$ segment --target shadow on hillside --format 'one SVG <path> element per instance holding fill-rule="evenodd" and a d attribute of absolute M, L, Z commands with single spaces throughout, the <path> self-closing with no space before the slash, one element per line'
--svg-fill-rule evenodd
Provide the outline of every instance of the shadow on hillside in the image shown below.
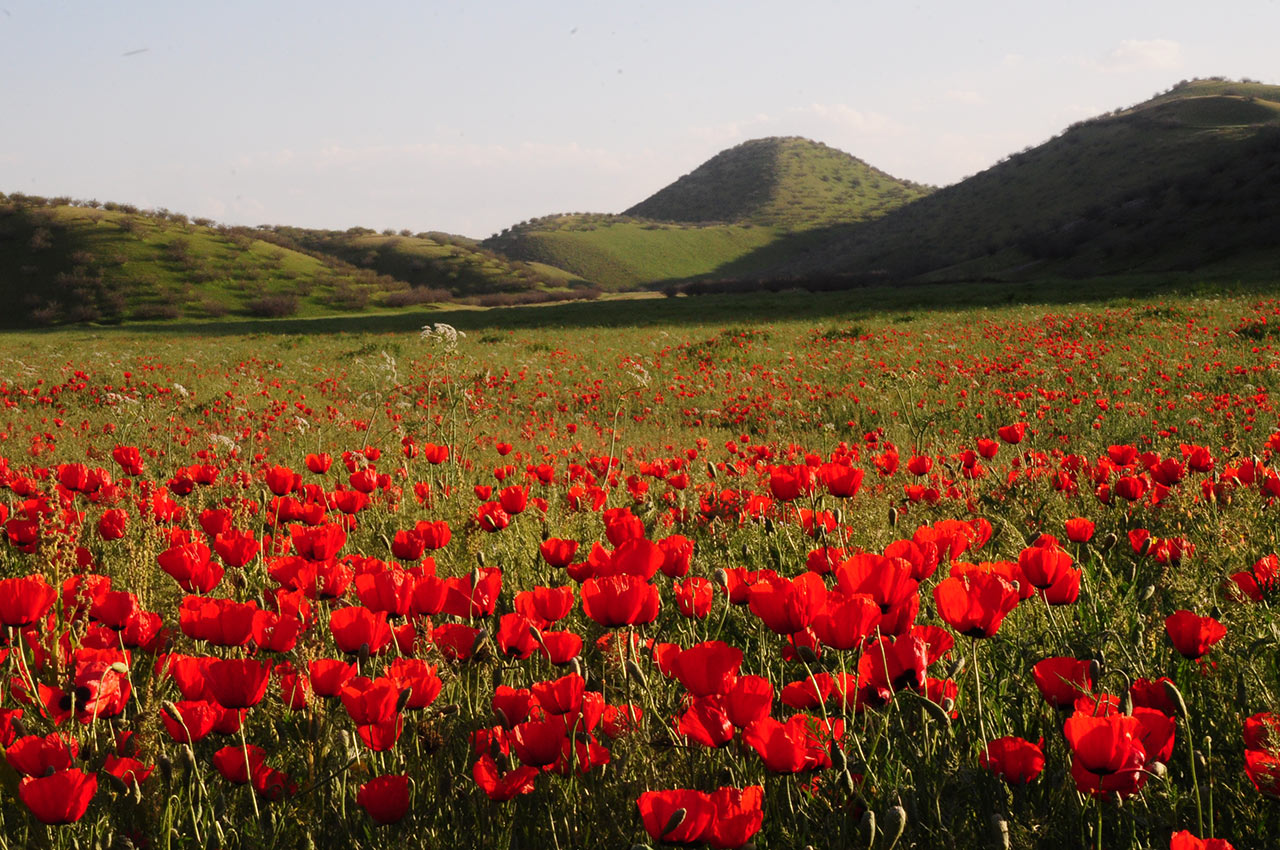
<path fill-rule="evenodd" d="M 416 310 L 390 314 L 302 319 L 246 320 L 127 325 L 92 328 L 96 332 L 189 336 L 416 333 L 422 326 L 442 322 L 466 332 L 524 329 L 638 327 L 665 325 L 727 325 L 767 321 L 806 320 L 824 323 L 898 312 L 923 313 L 1025 304 L 1054 305 L 1117 302 L 1177 295 L 1221 296 L 1236 293 L 1280 294 L 1280 277 L 1272 276 L 1255 280 L 1218 282 L 1209 274 L 1189 273 L 1016 283 L 977 282 L 901 285 L 865 285 L 833 291 L 807 291 L 797 288 L 761 292 L 569 302 L 554 305 L 504 308 Z M 802 285 L 815 289 L 841 281 L 809 280 L 787 282 L 793 288 Z"/>

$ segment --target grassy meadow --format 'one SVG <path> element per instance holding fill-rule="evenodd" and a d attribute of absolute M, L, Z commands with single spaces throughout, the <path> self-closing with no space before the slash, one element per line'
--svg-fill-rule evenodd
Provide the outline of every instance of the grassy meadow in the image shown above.
<path fill-rule="evenodd" d="M 1223 286 L 1151 276 L 1032 291 L 1017 285 L 610 300 L 524 308 L 424 310 L 273 320 L 170 321 L 134 327 L 11 333 L 0 336 L 0 622 L 1 847 L 498 847 L 1167 848 L 1181 830 L 1258 850 L 1280 843 L 1280 589 L 1279 295 L 1271 285 Z"/>

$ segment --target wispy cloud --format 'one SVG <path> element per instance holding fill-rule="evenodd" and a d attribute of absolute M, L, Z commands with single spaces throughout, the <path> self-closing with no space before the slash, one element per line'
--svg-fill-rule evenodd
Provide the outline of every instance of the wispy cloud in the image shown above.
<path fill-rule="evenodd" d="M 985 99 L 979 92 L 971 90 L 966 90 L 952 89 L 947 91 L 945 96 L 948 100 L 966 105 L 981 105 L 986 103 Z"/>
<path fill-rule="evenodd" d="M 1183 61 L 1182 46 L 1177 42 L 1165 39 L 1152 39 L 1150 40 L 1124 40 L 1115 48 L 1099 61 L 1091 63 L 1098 70 L 1114 73 L 1125 73 L 1152 70 L 1171 70 L 1180 67 Z"/>

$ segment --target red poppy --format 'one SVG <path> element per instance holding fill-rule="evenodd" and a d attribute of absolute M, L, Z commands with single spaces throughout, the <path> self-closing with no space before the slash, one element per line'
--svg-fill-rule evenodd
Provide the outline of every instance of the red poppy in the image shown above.
<path fill-rule="evenodd" d="M 1093 536 L 1095 529 L 1095 524 L 1090 520 L 1086 518 L 1077 517 L 1065 520 L 1065 529 L 1067 537 L 1071 542 L 1081 543 L 1089 541 Z"/>
<path fill-rule="evenodd" d="M 699 619 L 705 618 L 709 614 L 714 598 L 714 587 L 707 579 L 697 576 L 693 576 L 684 581 L 674 581 L 672 586 L 676 598 L 677 606 L 682 616 Z"/>
<path fill-rule="evenodd" d="M 763 822 L 763 788 L 757 785 L 739 789 L 731 787 L 721 788 L 709 795 L 715 811 L 710 828 L 704 837 L 711 847 L 720 849 L 742 847 L 759 831 Z"/>
<path fill-rule="evenodd" d="M 1170 850 L 1234 850 L 1233 846 L 1229 841 L 1219 838 L 1200 839 L 1187 830 L 1182 830 L 1172 834 L 1170 841 Z"/>
<path fill-rule="evenodd" d="M 552 714 L 541 720 L 532 720 L 521 723 L 514 727 L 511 734 L 511 743 L 517 758 L 525 765 L 538 768 L 548 766 L 556 762 L 560 757 L 563 743 L 570 729 L 564 715 Z"/>
<path fill-rule="evenodd" d="M 1072 568 L 1072 560 L 1069 554 L 1058 546 L 1056 539 L 1048 535 L 1043 535 L 1033 545 L 1022 550 L 1018 559 L 1018 565 L 1026 579 L 1036 588 L 1043 590 L 1057 583 L 1065 572 Z"/>
<path fill-rule="evenodd" d="M 578 541 L 554 538 L 549 538 L 542 543 L 539 550 L 542 557 L 550 566 L 557 568 L 564 568 L 570 564 L 579 546 Z"/>
<path fill-rule="evenodd" d="M 235 709 L 251 707 L 259 703 L 265 694 L 272 666 L 270 662 L 233 659 L 221 659 L 208 662 L 204 672 L 206 684 L 213 698 L 224 708 Z"/>
<path fill-rule="evenodd" d="M 1037 662 L 1032 669 L 1034 680 L 1041 693 L 1048 703 L 1056 707 L 1067 707 L 1072 705 L 1079 696 L 1086 694 L 1092 690 L 1093 684 L 1090 676 L 1091 662 L 1068 657 L 1050 657 Z"/>
<path fill-rule="evenodd" d="M 1226 635 L 1226 628 L 1215 619 L 1209 616 L 1201 617 L 1190 611 L 1184 609 L 1167 616 L 1165 623 L 1166 632 L 1177 651 L 1186 658 L 1197 659 L 1207 653 L 1212 646 Z"/>
<path fill-rule="evenodd" d="M 1003 426 L 997 428 L 997 435 L 1003 442 L 1011 444 L 1019 444 L 1025 436 L 1028 426 L 1027 422 L 1018 422 Z"/>
<path fill-rule="evenodd" d="M 646 624 L 656 619 L 659 608 L 659 598 L 657 588 L 647 582 L 643 577 L 628 574 L 590 578 L 583 584 L 581 592 L 583 611 L 590 618 L 606 628 L 628 625 Z"/>
<path fill-rule="evenodd" d="M 345 653 L 356 653 L 361 651 L 362 647 L 367 647 L 368 652 L 375 655 L 389 649 L 392 639 L 392 632 L 385 612 L 375 612 L 360 606 L 349 606 L 334 610 L 330 616 L 329 626 L 338 649 Z"/>
<path fill-rule="evenodd" d="M 1079 791 L 1099 795 L 1114 792 L 1124 795 L 1134 793 L 1144 785 L 1147 777 L 1144 769 L 1147 759 L 1141 740 L 1142 724 L 1138 718 L 1119 714 L 1094 715 L 1077 711 L 1064 724 L 1064 734 L 1072 751 L 1072 775 Z"/>
<path fill-rule="evenodd" d="M 357 791 L 356 801 L 369 815 L 376 825 L 386 825 L 400 821 L 407 814 L 409 807 L 409 778 L 406 774 L 379 776 L 362 784 Z"/>
<path fill-rule="evenodd" d="M 0 623 L 9 628 L 24 628 L 40 621 L 49 611 L 58 595 L 56 589 L 47 583 L 43 575 L 36 574 L 31 576 L 4 579 L 0 579 Z"/>
<path fill-rule="evenodd" d="M 972 572 L 959 577 L 949 577 L 934 587 L 934 596 L 939 616 L 960 634 L 976 638 L 990 637 L 996 633 L 1006 615 L 1019 603 L 1019 593 L 1003 579 L 992 573 Z"/>
<path fill-rule="evenodd" d="M 676 789 L 661 791 L 646 791 L 639 796 L 637 803 L 645 829 L 653 840 L 665 844 L 696 844 L 704 840 L 703 836 L 709 829 L 716 814 L 715 807 L 707 795 L 691 790 Z"/>
<path fill-rule="evenodd" d="M 473 778 L 491 800 L 498 801 L 506 801 L 520 795 L 532 792 L 535 787 L 535 780 L 539 773 L 537 768 L 522 765 L 504 774 L 500 773 L 497 764 L 490 755 L 485 754 L 473 765 Z"/>
<path fill-rule="evenodd" d="M 744 730 L 743 741 L 758 753 L 769 771 L 775 773 L 794 773 L 803 770 L 823 768 L 831 765 L 830 747 L 833 738 L 838 740 L 843 731 L 843 721 L 835 720 L 830 723 L 802 714 L 796 714 L 784 723 L 770 717 L 763 718 Z"/>
<path fill-rule="evenodd" d="M 19 797 L 37 819 L 46 825 L 57 825 L 72 823 L 81 819 L 87 810 L 97 790 L 97 775 L 74 768 L 56 771 L 44 777 L 24 777 L 18 785 Z"/>
<path fill-rule="evenodd" d="M 734 726 L 740 729 L 746 728 L 770 713 L 775 693 L 773 684 L 766 678 L 754 675 L 739 676 L 725 693 L 723 702 L 726 715 Z"/>
<path fill-rule="evenodd" d="M 1039 776 L 1045 765 L 1042 737 L 1037 744 L 1018 737 L 1005 737 L 990 741 L 980 756 L 979 761 L 982 766 L 1001 778 L 1010 785 L 1025 785 Z"/>
<path fill-rule="evenodd" d="M 774 576 L 765 578 L 753 585 L 750 590 L 748 600 L 751 611 L 762 620 L 766 627 L 778 634 L 788 635 L 805 630 L 826 604 L 827 590 L 821 576 L 807 572 L 790 580 Z"/>

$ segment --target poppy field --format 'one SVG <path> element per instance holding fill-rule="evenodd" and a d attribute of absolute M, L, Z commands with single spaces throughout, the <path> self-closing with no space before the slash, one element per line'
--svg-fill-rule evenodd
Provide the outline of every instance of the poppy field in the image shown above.
<path fill-rule="evenodd" d="M 0 336 L 0 846 L 14 847 L 797 848 L 1262 848 L 1280 845 L 1280 526 L 1279 300 L 1253 294 L 766 321 L 561 329 L 428 325 L 419 333 L 190 336 L 118 329 Z"/>

